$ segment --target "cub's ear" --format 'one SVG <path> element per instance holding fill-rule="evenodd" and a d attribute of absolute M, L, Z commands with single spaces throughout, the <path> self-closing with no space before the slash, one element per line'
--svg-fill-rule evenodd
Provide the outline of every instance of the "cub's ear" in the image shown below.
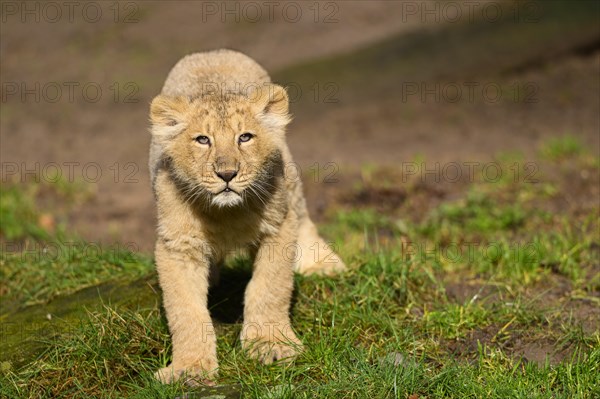
<path fill-rule="evenodd" d="M 171 97 L 160 95 L 154 98 L 150 106 L 150 120 L 154 127 L 152 130 L 153 134 L 159 134 L 166 131 L 180 130 L 185 122 L 185 116 L 189 106 L 189 100 L 185 97 Z"/>
<path fill-rule="evenodd" d="M 291 117 L 288 112 L 289 104 L 289 99 L 286 90 L 281 86 L 273 84 L 269 84 L 256 88 L 249 96 L 251 102 L 254 110 L 261 120 L 267 127 L 276 128 L 283 128 L 291 121 Z"/>

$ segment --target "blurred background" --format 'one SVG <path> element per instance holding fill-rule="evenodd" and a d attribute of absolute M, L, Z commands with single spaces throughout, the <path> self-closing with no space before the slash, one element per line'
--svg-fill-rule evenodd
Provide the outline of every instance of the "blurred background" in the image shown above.
<path fill-rule="evenodd" d="M 308 352 L 292 368 L 263 368 L 238 353 L 244 290 L 253 266 L 245 259 L 235 259 L 223 270 L 221 286 L 211 287 L 209 306 L 220 336 L 221 385 L 233 384 L 262 398 L 276 384 L 301 397 L 405 397 L 597 397 L 600 331 L 600 2 L 591 0 L 397 1 L 124 1 L 0 1 L 0 397 L 176 397 L 184 388 L 157 386 L 151 373 L 170 362 L 170 340 L 152 255 L 155 239 L 155 208 L 147 167 L 150 140 L 148 110 L 173 65 L 186 54 L 220 48 L 240 50 L 264 65 L 276 82 L 288 88 L 293 116 L 287 139 L 302 178 L 310 212 L 324 238 L 334 243 L 350 271 L 333 279 L 297 276 L 292 317 Z"/>
<path fill-rule="evenodd" d="M 406 172 L 424 159 L 434 184 L 446 165 L 455 162 L 468 172 L 469 162 L 490 162 L 498 152 L 516 150 L 531 158 L 547 138 L 566 135 L 597 154 L 599 150 L 600 36 L 598 1 L 451 1 L 245 2 L 155 1 L 93 2 L 3 2 L 0 45 L 2 92 L 0 119 L 2 182 L 43 181 L 67 191 L 79 183 L 86 194 L 69 199 L 37 193 L 38 200 L 53 211 L 40 221 L 51 229 L 64 222 L 84 238 L 106 242 L 133 242 L 140 251 L 151 252 L 154 241 L 154 205 L 148 178 L 148 104 L 159 92 L 170 68 L 185 54 L 219 48 L 237 49 L 254 58 L 270 72 L 274 80 L 288 87 L 294 116 L 288 136 L 293 155 L 301 167 L 312 215 L 318 219 L 339 200 L 386 204 L 401 204 L 403 192 L 391 190 L 354 196 L 343 194 L 359 180 L 378 179 L 367 172 L 384 169 Z M 447 179 L 441 179 L 423 197 L 435 197 Z M 597 191 L 579 193 L 589 201 Z"/>

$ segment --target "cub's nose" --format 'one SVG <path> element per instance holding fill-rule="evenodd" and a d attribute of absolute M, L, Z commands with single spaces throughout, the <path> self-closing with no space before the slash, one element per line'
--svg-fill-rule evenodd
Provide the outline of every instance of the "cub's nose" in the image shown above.
<path fill-rule="evenodd" d="M 224 170 L 226 171 L 221 171 L 216 173 L 218 177 L 219 177 L 224 181 L 227 183 L 237 176 L 237 171 L 235 170 Z"/>

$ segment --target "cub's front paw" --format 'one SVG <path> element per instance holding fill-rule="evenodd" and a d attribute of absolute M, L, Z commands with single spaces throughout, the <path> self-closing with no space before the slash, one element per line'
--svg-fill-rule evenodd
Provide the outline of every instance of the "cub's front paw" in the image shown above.
<path fill-rule="evenodd" d="M 277 361 L 286 362 L 284 363 L 291 362 L 301 351 L 301 346 L 300 348 L 295 344 L 267 341 L 262 340 L 260 341 L 256 341 L 248 342 L 244 345 L 245 349 L 250 357 L 258 360 L 264 364 L 270 364 Z"/>
<path fill-rule="evenodd" d="M 265 364 L 270 364 L 277 361 L 287 362 L 291 362 L 298 354 L 302 352 L 302 344 L 290 328 L 286 328 L 284 332 L 280 330 L 275 330 L 268 334 L 260 334 L 253 332 L 251 327 L 246 330 L 245 326 L 241 339 L 243 349 L 247 352 L 250 357 L 258 360 Z"/>
<path fill-rule="evenodd" d="M 212 386 L 216 385 L 213 379 L 217 377 L 218 371 L 217 360 L 206 359 L 193 365 L 185 366 L 177 364 L 173 364 L 159 370 L 154 374 L 155 378 L 165 384 L 169 384 L 182 379 L 186 385 L 191 387 L 203 385 Z"/>

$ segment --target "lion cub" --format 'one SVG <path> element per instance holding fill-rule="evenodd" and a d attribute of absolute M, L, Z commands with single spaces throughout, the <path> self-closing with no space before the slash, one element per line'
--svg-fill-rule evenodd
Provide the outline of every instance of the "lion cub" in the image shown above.
<path fill-rule="evenodd" d="M 208 284 L 229 252 L 243 248 L 252 256 L 254 264 L 253 276 L 246 289 L 244 304 L 244 320 L 241 336 L 242 347 L 253 357 L 265 363 L 296 356 L 302 345 L 291 328 L 289 310 L 293 287 L 293 273 L 332 273 L 344 269 L 345 265 L 320 237 L 308 215 L 300 181 L 285 139 L 285 129 L 290 120 L 287 94 L 284 88 L 272 83 L 266 71 L 251 58 L 227 49 L 189 55 L 180 60 L 169 73 L 161 93 L 151 103 L 152 137 L 149 166 L 157 205 L 158 223 L 155 259 L 173 346 L 173 362 L 156 373 L 157 378 L 166 383 L 185 377 L 189 384 L 199 380 L 209 384 L 218 371 L 215 334 L 207 305 Z"/>

